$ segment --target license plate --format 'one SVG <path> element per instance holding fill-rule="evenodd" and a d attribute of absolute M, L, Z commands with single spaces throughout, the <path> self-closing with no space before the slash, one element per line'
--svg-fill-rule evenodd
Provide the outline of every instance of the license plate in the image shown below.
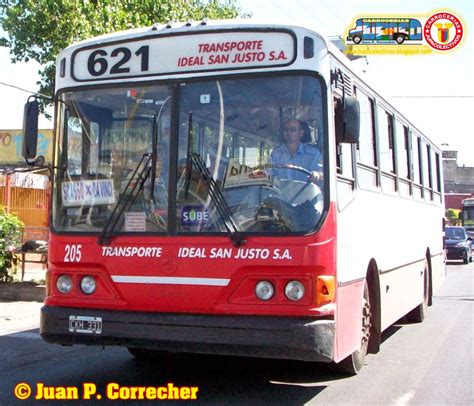
<path fill-rule="evenodd" d="M 102 330 L 102 317 L 74 316 L 69 316 L 69 332 L 75 333 L 94 334 L 101 334 Z"/>

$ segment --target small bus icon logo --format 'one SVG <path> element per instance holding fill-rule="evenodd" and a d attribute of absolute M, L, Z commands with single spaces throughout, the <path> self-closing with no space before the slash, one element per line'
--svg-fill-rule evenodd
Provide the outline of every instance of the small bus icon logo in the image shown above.
<path fill-rule="evenodd" d="M 400 45 L 406 42 L 418 42 L 422 41 L 422 27 L 421 23 L 418 19 L 410 18 L 360 18 L 356 20 L 356 24 L 354 28 L 350 29 L 346 40 L 347 44 L 378 44 L 383 45 L 392 44 L 396 44 Z"/>

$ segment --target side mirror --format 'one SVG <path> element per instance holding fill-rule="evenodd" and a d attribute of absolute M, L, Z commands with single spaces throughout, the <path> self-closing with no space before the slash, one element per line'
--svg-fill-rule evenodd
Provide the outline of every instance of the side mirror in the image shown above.
<path fill-rule="evenodd" d="M 353 143 L 355 144 L 359 142 L 360 122 L 360 110 L 359 101 L 355 98 L 346 97 L 343 101 L 338 101 L 335 109 L 336 133 L 336 141 L 339 143 Z"/>
<path fill-rule="evenodd" d="M 346 98 L 344 104 L 344 131 L 343 142 L 348 143 L 354 143 L 354 144 L 359 142 L 360 122 L 360 110 L 359 101 L 354 98 Z"/>
<path fill-rule="evenodd" d="M 37 100 L 33 99 L 32 101 L 28 101 L 25 105 L 24 109 L 23 126 L 23 141 L 22 154 L 23 158 L 27 159 L 31 159 L 36 157 L 37 149 L 38 125 L 39 109 L 39 104 Z"/>

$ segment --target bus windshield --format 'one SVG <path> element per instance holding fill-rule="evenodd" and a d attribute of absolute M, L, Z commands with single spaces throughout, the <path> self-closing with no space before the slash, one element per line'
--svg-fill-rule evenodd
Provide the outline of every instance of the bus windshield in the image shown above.
<path fill-rule="evenodd" d="M 464 206 L 462 210 L 462 213 L 463 225 L 473 226 L 474 224 L 474 206 L 468 207 L 470 206 Z"/>
<path fill-rule="evenodd" d="M 292 75 L 193 81 L 170 85 L 130 86 L 66 92 L 60 96 L 59 111 L 60 128 L 57 149 L 58 165 L 53 203 L 53 226 L 58 231 L 100 233 L 115 215 L 119 217 L 112 233 L 177 233 L 181 234 L 206 233 L 294 233 L 307 234 L 316 229 L 325 209 L 325 188 L 326 156 L 322 82 L 317 76 L 298 76 Z"/>

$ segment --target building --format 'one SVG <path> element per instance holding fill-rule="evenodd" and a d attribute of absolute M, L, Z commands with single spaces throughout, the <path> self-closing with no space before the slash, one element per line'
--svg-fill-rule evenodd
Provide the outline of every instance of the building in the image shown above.
<path fill-rule="evenodd" d="M 443 159 L 444 192 L 445 194 L 445 208 L 457 209 L 461 209 L 462 200 L 469 197 L 474 196 L 474 167 L 458 166 L 457 159 L 458 151 L 446 150 L 442 153 Z"/>
<path fill-rule="evenodd" d="M 22 157 L 23 133 L 21 129 L 0 129 L 0 205 L 5 207 L 6 212 L 16 215 L 25 225 L 23 232 L 23 240 L 48 240 L 49 201 L 50 197 L 49 190 L 50 186 L 48 169 L 29 166 Z M 49 129 L 39 129 L 38 134 L 38 155 L 44 156 L 46 162 L 50 163 L 52 159 L 53 141 L 53 131 Z"/>

